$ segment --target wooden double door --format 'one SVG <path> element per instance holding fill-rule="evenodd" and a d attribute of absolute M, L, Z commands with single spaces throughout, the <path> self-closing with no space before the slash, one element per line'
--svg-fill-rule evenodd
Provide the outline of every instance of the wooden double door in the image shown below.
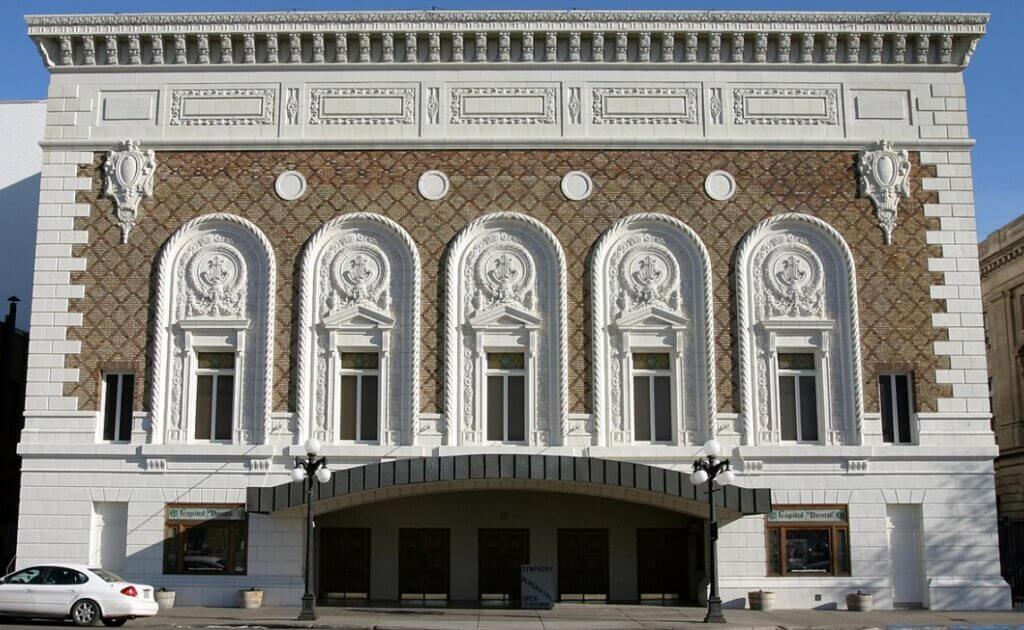
<path fill-rule="evenodd" d="M 559 529 L 557 541 L 557 575 L 559 599 L 563 601 L 607 601 L 609 577 L 609 538 L 607 529 Z"/>
<path fill-rule="evenodd" d="M 637 563 L 638 591 L 641 602 L 654 603 L 658 602 L 669 604 L 690 603 L 689 572 L 691 568 L 690 553 L 692 535 L 683 529 L 663 528 L 665 529 L 637 529 Z"/>
<path fill-rule="evenodd" d="M 450 569 L 450 535 L 448 529 L 438 528 L 400 528 L 399 533 L 399 560 L 398 564 L 399 584 L 399 598 L 404 601 L 440 602 L 449 599 Z"/>
<path fill-rule="evenodd" d="M 365 528 L 321 527 L 319 533 L 320 554 L 319 585 L 320 596 L 325 599 L 346 600 L 364 600 L 370 597 L 371 529 Z"/>
<path fill-rule="evenodd" d="M 479 529 L 478 534 L 478 575 L 479 597 L 481 601 L 516 606 L 520 605 L 521 593 L 521 565 L 529 564 L 529 529 Z"/>

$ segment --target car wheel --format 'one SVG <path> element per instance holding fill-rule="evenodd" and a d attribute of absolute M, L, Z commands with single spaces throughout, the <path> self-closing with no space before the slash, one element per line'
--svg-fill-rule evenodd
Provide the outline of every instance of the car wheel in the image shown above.
<path fill-rule="evenodd" d="M 71 617 L 73 622 L 79 626 L 92 626 L 98 624 L 101 620 L 101 612 L 99 607 L 93 600 L 83 599 L 75 603 L 71 610 Z"/>
<path fill-rule="evenodd" d="M 110 627 L 119 627 L 124 625 L 128 620 L 127 618 L 103 618 L 102 621 L 105 626 Z"/>

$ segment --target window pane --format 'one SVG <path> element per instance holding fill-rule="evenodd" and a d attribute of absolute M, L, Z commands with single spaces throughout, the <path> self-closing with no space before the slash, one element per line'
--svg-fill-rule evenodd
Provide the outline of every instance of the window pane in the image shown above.
<path fill-rule="evenodd" d="M 489 376 L 487 380 L 487 441 L 504 441 L 503 427 L 504 423 L 504 377 L 500 376 Z"/>
<path fill-rule="evenodd" d="M 487 369 L 525 369 L 525 357 L 524 353 L 511 353 L 491 352 L 487 354 Z"/>
<path fill-rule="evenodd" d="M 795 377 L 791 376 L 779 376 L 780 403 L 781 423 L 781 440 L 795 441 L 797 439 L 796 424 L 796 408 Z"/>
<path fill-rule="evenodd" d="M 357 397 L 357 381 L 358 377 L 355 375 L 343 375 L 341 378 L 341 402 L 340 425 L 340 440 L 356 440 Z"/>
<path fill-rule="evenodd" d="M 121 396 L 120 423 L 118 429 L 118 440 L 125 441 L 130 441 L 130 436 L 132 424 L 132 416 L 134 385 L 134 374 L 124 374 L 121 378 Z"/>
<path fill-rule="evenodd" d="M 200 352 L 197 357 L 198 363 L 198 367 L 202 369 L 233 369 L 235 356 L 233 352 Z"/>
<path fill-rule="evenodd" d="M 217 410 L 215 424 L 215 439 L 222 440 L 229 440 L 232 438 L 233 414 L 234 377 L 230 375 L 218 375 L 217 380 L 217 398 L 216 402 Z"/>
<path fill-rule="evenodd" d="M 670 378 L 667 376 L 654 377 L 654 402 L 655 430 L 655 440 L 663 442 L 671 440 L 671 393 Z"/>
<path fill-rule="evenodd" d="M 525 376 L 508 376 L 508 440 L 512 442 L 521 442 L 526 441 L 525 432 Z"/>
<path fill-rule="evenodd" d="M 848 540 L 848 529 L 836 529 L 837 563 L 838 565 L 837 570 L 840 575 L 850 575 L 850 570 Z"/>
<path fill-rule="evenodd" d="M 343 352 L 341 355 L 341 367 L 347 369 L 377 369 L 379 366 L 379 357 L 378 353 L 353 353 Z"/>
<path fill-rule="evenodd" d="M 633 353 L 633 366 L 637 369 L 670 369 L 669 358 L 669 353 L 638 353 Z"/>
<path fill-rule="evenodd" d="M 800 376 L 800 390 L 801 440 L 808 441 L 814 441 L 818 440 L 818 421 L 816 401 L 816 377 L 812 376 Z"/>
<path fill-rule="evenodd" d="M 361 411 L 360 422 L 360 439 L 366 441 L 376 441 L 378 437 L 378 375 L 363 375 L 362 380 Z"/>
<path fill-rule="evenodd" d="M 786 529 L 786 543 L 787 565 L 789 573 L 832 573 L 830 538 L 830 529 Z"/>
<path fill-rule="evenodd" d="M 879 390 L 882 419 L 883 441 L 888 442 L 894 442 L 894 424 L 892 398 L 891 375 L 885 374 L 879 376 Z"/>
<path fill-rule="evenodd" d="M 779 353 L 778 358 L 778 365 L 780 369 L 815 369 L 814 353 Z"/>
<path fill-rule="evenodd" d="M 117 401 L 119 375 L 115 374 L 108 374 L 105 379 L 105 390 L 103 439 L 110 441 L 115 440 L 115 428 L 118 410 Z"/>
<path fill-rule="evenodd" d="M 651 424 L 650 413 L 651 409 L 650 392 L 650 377 L 646 376 L 634 376 L 633 383 L 634 413 L 634 439 L 638 441 L 649 441 L 651 438 Z"/>
<path fill-rule="evenodd" d="M 213 389 L 213 375 L 198 375 L 197 380 L 196 407 L 195 419 L 195 439 L 211 439 L 211 420 Z"/>
<path fill-rule="evenodd" d="M 227 554 L 228 550 L 228 527 L 223 525 L 202 524 L 190 527 L 185 532 L 183 560 L 183 570 L 187 573 L 225 573 L 228 568 Z"/>
<path fill-rule="evenodd" d="M 899 442 L 906 443 L 911 442 L 910 419 L 910 410 L 909 379 L 907 375 L 897 375 L 894 377 L 896 388 L 896 399 L 898 423 L 898 434 Z"/>
<path fill-rule="evenodd" d="M 780 530 L 777 528 L 768 528 L 768 542 L 769 546 L 768 561 L 769 565 L 768 570 L 769 575 L 781 575 L 780 554 Z"/>

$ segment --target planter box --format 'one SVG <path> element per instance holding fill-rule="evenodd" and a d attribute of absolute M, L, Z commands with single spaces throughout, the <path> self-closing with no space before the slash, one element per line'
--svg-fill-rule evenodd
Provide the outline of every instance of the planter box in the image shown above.
<path fill-rule="evenodd" d="M 859 592 L 847 594 L 846 599 L 847 609 L 851 611 L 871 611 L 873 608 L 873 598 L 871 594 Z"/>
<path fill-rule="evenodd" d="M 239 590 L 239 607 L 246 609 L 260 608 L 262 604 L 263 594 L 263 590 Z"/>
<path fill-rule="evenodd" d="M 768 611 L 774 609 L 775 596 L 774 592 L 762 591 L 754 591 L 748 593 L 749 609 L 754 610 Z"/>
<path fill-rule="evenodd" d="M 173 608 L 175 599 L 175 591 L 165 590 L 156 590 L 154 593 L 154 597 L 160 609 L 169 608 Z"/>

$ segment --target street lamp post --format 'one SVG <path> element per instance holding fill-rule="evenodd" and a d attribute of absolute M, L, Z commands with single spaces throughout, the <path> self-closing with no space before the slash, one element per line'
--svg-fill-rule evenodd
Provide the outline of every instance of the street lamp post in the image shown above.
<path fill-rule="evenodd" d="M 734 477 L 729 460 L 719 460 L 722 450 L 720 443 L 712 437 L 703 446 L 706 457 L 694 461 L 690 481 L 695 486 L 708 483 L 709 531 L 707 569 L 708 567 L 710 590 L 707 602 L 707 611 L 704 623 L 727 623 L 722 611 L 721 599 L 718 593 L 717 554 L 718 526 L 713 495 L 715 491 L 712 481 L 722 486 L 728 485 L 734 481 Z"/>
<path fill-rule="evenodd" d="M 324 457 L 316 458 L 322 445 L 316 437 L 311 437 L 304 443 L 307 454 L 306 458 L 297 457 L 291 473 L 292 479 L 297 482 L 306 481 L 305 490 L 307 513 L 307 528 L 305 544 L 304 593 L 302 597 L 301 610 L 298 616 L 298 620 L 314 620 L 318 618 L 315 602 L 315 596 L 312 592 L 312 581 L 313 554 L 312 541 L 314 524 L 312 510 L 312 493 L 314 478 L 321 483 L 327 483 L 331 477 L 331 472 Z"/>

